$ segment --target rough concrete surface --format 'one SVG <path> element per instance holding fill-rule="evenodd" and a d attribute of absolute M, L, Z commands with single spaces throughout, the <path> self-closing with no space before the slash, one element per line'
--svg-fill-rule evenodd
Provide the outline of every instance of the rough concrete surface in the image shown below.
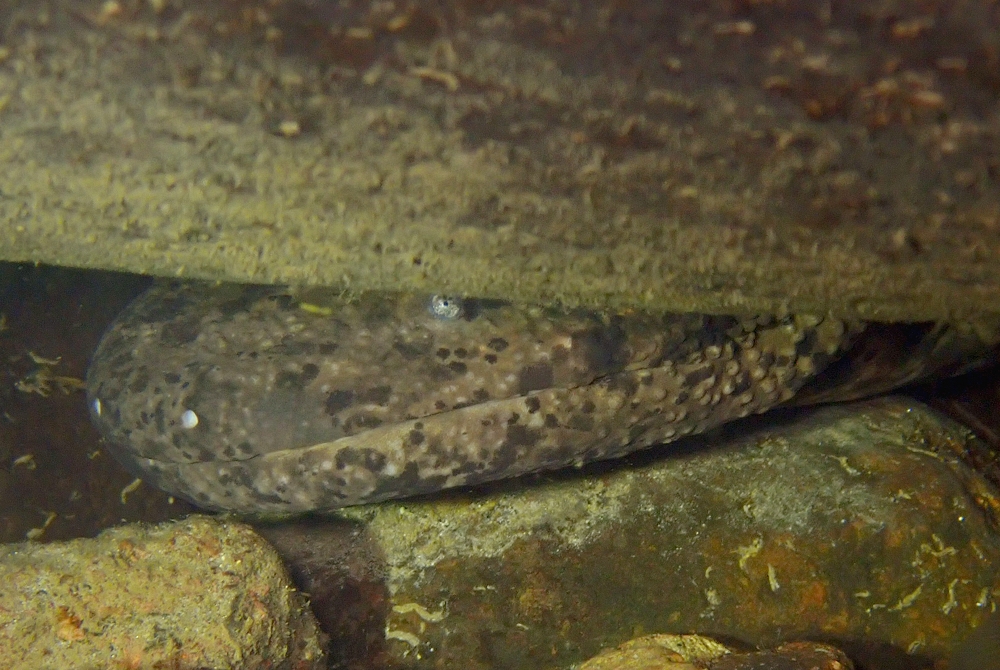
<path fill-rule="evenodd" d="M 885 319 L 965 318 L 1000 311 L 1000 115 L 1000 13 L 990 0 L 731 2 L 568 2 L 225 0 L 14 0 L 0 5 L 0 258 L 245 281 L 343 285 L 351 290 L 407 288 L 545 302 L 705 311 L 810 310 Z"/>
<path fill-rule="evenodd" d="M 150 527 L 137 524 L 108 530 L 98 537 L 41 545 L 32 543 L 0 545 L 0 667 L 11 670 L 105 670 L 111 668 L 170 668 L 183 669 L 225 668 L 287 670 L 325 669 L 322 635 L 303 595 L 294 590 L 276 552 L 245 525 L 219 522 L 206 517 L 192 517 L 186 520 Z"/>

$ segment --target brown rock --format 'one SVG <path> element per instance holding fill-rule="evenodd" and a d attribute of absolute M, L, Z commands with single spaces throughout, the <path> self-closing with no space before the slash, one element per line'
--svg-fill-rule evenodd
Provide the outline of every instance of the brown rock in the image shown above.
<path fill-rule="evenodd" d="M 854 666 L 842 651 L 829 645 L 809 642 L 795 642 L 782 645 L 772 650 L 741 653 L 704 636 L 659 634 L 646 636 L 629 641 L 612 650 L 607 650 L 580 665 L 578 670 L 852 670 Z"/>
<path fill-rule="evenodd" d="M 988 612 L 1000 581 L 1000 544 L 994 519 L 1000 500 L 994 487 L 959 459 L 972 438 L 967 431 L 911 400 L 891 398 L 809 411 L 768 429 L 749 421 L 731 428 L 729 440 L 692 439 L 681 451 L 649 453 L 605 469 L 590 467 L 582 478 L 565 472 L 520 489 L 518 482 L 498 485 L 493 494 L 453 494 L 438 498 L 347 510 L 342 514 L 363 524 L 342 537 L 341 564 L 365 567 L 342 571 L 350 592 L 383 593 L 378 603 L 384 628 L 383 657 L 410 667 L 526 668 L 578 662 L 603 646 L 629 639 L 638 630 L 718 635 L 767 649 L 790 639 L 835 640 L 855 660 L 946 659 L 954 640 L 964 638 Z M 359 631 L 332 631 L 341 648 Z"/>
<path fill-rule="evenodd" d="M 711 661 L 732 653 L 730 648 L 710 638 L 696 635 L 679 635 L 660 634 L 646 636 L 628 641 L 614 649 L 606 650 L 581 664 L 579 670 L 696 670 L 704 668 Z"/>
<path fill-rule="evenodd" d="M 286 572 L 272 548 L 244 524 L 222 523 L 206 517 L 191 517 L 187 520 L 150 527 L 135 525 L 109 529 L 96 538 L 40 545 L 30 543 L 0 546 L 0 665 L 11 670 L 104 670 L 108 668 L 239 668 L 243 670 L 318 670 L 324 667 L 323 641 L 305 598 L 291 587 Z"/>
<path fill-rule="evenodd" d="M 755 652 L 733 654 L 720 657 L 707 664 L 707 670 L 853 670 L 853 664 L 842 651 L 829 645 L 807 642 L 794 642 L 779 646 L 775 649 Z"/>

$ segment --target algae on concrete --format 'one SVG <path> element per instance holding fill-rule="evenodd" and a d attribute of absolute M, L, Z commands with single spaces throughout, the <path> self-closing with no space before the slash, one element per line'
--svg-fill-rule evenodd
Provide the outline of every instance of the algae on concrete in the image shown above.
<path fill-rule="evenodd" d="M 352 289 L 410 289 L 541 302 L 713 312 L 810 311 L 888 320 L 967 318 L 1000 312 L 1000 213 L 999 20 L 989 0 L 920 3 L 794 3 L 556 1 L 529 8 L 519 3 L 254 1 L 18 2 L 0 8 L 0 166 L 0 259 L 239 281 L 337 285 Z"/>

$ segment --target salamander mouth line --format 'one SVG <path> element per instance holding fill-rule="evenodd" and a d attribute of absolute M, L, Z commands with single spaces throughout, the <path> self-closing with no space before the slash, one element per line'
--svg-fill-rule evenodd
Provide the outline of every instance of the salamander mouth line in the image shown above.
<path fill-rule="evenodd" d="M 497 399 L 475 403 L 462 407 L 443 410 L 426 415 L 388 425 L 366 429 L 363 434 L 372 441 L 377 441 L 377 437 L 400 431 L 404 427 L 411 428 L 419 424 L 437 423 L 457 419 L 449 422 L 461 425 L 471 423 L 463 420 L 461 416 L 496 409 L 505 408 L 510 404 L 510 399 Z M 342 446 L 349 445 L 359 439 L 359 435 L 347 435 L 326 442 L 295 446 L 259 454 L 252 454 L 242 458 L 238 457 L 220 458 L 208 460 L 174 460 L 151 458 L 145 458 L 148 462 L 174 466 L 195 465 L 214 463 L 247 463 L 255 460 L 280 459 L 306 450 L 315 451 L 326 449 L 334 450 Z M 568 392 L 588 388 L 587 384 L 577 384 L 546 390 Z M 541 396 L 545 391 L 533 391 L 518 397 L 524 399 Z M 594 382 L 595 384 L 606 383 L 613 379 L 614 375 L 605 375 Z M 526 413 L 530 410 L 524 409 Z"/>

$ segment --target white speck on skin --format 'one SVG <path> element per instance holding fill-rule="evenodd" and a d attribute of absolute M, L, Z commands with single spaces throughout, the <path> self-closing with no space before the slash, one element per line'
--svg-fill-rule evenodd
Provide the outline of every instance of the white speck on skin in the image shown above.
<path fill-rule="evenodd" d="M 181 416 L 181 424 L 186 429 L 190 429 L 196 427 L 199 422 L 199 417 L 193 410 L 185 410 Z"/>

